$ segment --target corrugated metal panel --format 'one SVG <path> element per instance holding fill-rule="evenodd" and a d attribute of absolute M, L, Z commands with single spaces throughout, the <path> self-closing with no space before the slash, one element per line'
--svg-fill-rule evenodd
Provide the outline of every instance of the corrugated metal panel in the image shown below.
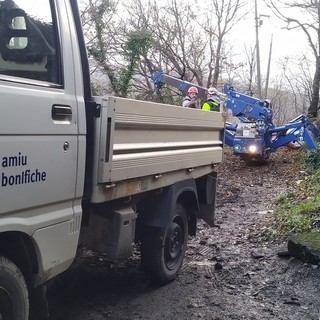
<path fill-rule="evenodd" d="M 222 161 L 223 151 L 224 127 L 225 120 L 221 112 L 211 112 L 149 102 L 119 98 L 110 97 L 102 100 L 102 115 L 97 127 L 100 138 L 97 179 L 97 184 L 114 183 L 118 181 L 152 175 L 157 175 L 178 170 L 192 169 L 201 166 L 212 166 Z"/>

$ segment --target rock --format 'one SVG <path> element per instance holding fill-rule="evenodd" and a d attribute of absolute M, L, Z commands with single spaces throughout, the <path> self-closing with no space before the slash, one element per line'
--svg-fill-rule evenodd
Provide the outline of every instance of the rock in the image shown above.
<path fill-rule="evenodd" d="M 296 305 L 300 306 L 300 303 L 296 301 L 292 301 L 288 300 L 289 301 L 284 301 L 284 304 Z"/>
<path fill-rule="evenodd" d="M 283 258 L 287 258 L 291 257 L 290 253 L 288 251 L 288 247 L 287 249 L 288 245 L 286 244 L 282 244 L 279 248 L 277 252 L 277 256 Z"/>
<path fill-rule="evenodd" d="M 288 252 L 291 256 L 299 259 L 305 262 L 310 263 L 316 265 L 320 264 L 320 232 L 312 232 L 308 233 L 300 234 L 291 236 L 288 241 Z"/>
<path fill-rule="evenodd" d="M 260 252 L 253 250 L 251 253 L 251 257 L 255 259 L 259 259 L 264 258 L 264 254 Z"/>
<path fill-rule="evenodd" d="M 290 252 L 289 254 L 288 250 L 282 250 L 277 252 L 277 256 L 281 257 L 282 258 L 287 258 L 291 257 Z"/>
<path fill-rule="evenodd" d="M 256 212 L 259 213 L 257 214 L 264 215 L 268 213 L 268 210 L 265 210 L 263 211 Z"/>
<path fill-rule="evenodd" d="M 217 262 L 215 265 L 215 269 L 217 270 L 221 270 L 222 268 L 223 267 L 221 263 Z"/>

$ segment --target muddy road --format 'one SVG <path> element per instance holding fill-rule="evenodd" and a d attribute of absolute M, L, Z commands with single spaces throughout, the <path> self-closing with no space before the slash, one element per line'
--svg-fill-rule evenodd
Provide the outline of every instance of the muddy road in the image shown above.
<path fill-rule="evenodd" d="M 166 286 L 153 287 L 140 271 L 140 257 L 137 253 L 130 259 L 120 263 L 110 263 L 102 256 L 83 250 L 72 267 L 52 283 L 48 291 L 51 320 L 101 320 L 105 319 L 120 320 L 166 320 L 204 319 L 209 320 L 253 319 L 314 320 L 320 319 L 320 269 L 316 266 L 307 264 L 286 255 L 286 239 L 270 240 L 265 236 L 265 232 L 272 218 L 274 200 L 282 193 L 288 192 L 300 178 L 300 169 L 294 158 L 297 151 L 284 149 L 273 155 L 269 164 L 262 166 L 248 166 L 226 150 L 225 162 L 218 168 L 219 180 L 215 227 L 210 228 L 204 223 L 199 223 L 197 237 L 189 239 L 188 248 L 183 267 L 177 279 Z"/>

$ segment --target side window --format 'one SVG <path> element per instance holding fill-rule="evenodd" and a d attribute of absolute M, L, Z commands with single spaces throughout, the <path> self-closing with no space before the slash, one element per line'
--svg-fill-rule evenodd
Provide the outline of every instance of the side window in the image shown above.
<path fill-rule="evenodd" d="M 62 84 L 58 55 L 59 55 L 57 35 L 50 4 L 50 0 L 4 0 L 0 2 L 0 75 L 6 75 L 48 82 L 56 84 Z"/>

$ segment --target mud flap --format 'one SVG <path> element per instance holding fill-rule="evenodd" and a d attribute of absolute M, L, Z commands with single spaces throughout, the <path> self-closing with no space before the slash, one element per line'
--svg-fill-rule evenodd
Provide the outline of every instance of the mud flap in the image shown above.
<path fill-rule="evenodd" d="M 203 219 L 209 226 L 214 227 L 214 217 L 216 198 L 217 175 L 216 171 L 212 173 L 203 178 L 197 183 L 199 199 L 200 206 L 200 210 L 197 218 Z"/>
<path fill-rule="evenodd" d="M 211 204 L 200 204 L 200 207 L 199 218 L 204 220 L 210 227 L 213 227 L 215 225 L 214 222 L 214 216 L 215 206 Z"/>

